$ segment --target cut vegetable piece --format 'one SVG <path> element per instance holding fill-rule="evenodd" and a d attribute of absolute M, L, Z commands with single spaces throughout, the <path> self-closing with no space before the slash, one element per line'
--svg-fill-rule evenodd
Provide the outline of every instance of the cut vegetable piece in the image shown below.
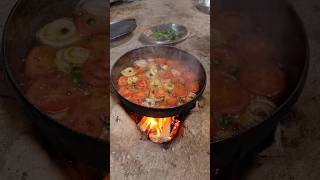
<path fill-rule="evenodd" d="M 171 82 L 165 82 L 164 84 L 164 88 L 168 90 L 168 91 L 172 91 L 174 89 L 175 85 Z"/>
<path fill-rule="evenodd" d="M 59 70 L 66 73 L 70 73 L 71 69 L 75 66 L 79 67 L 80 66 L 88 59 L 90 55 L 90 51 L 87 49 L 81 47 L 73 46 L 71 47 L 65 48 L 58 51 L 56 55 L 55 62 L 56 65 L 58 69 Z"/>
<path fill-rule="evenodd" d="M 90 51 L 88 49 L 80 47 L 74 46 L 63 49 L 63 58 L 69 63 L 76 65 L 81 65 L 88 59 L 90 55 Z"/>
<path fill-rule="evenodd" d="M 181 72 L 176 69 L 172 68 L 174 69 L 171 69 L 171 72 L 174 77 L 180 76 L 181 74 Z"/>
<path fill-rule="evenodd" d="M 138 60 L 134 62 L 134 65 L 138 67 L 143 69 L 147 67 L 148 65 L 147 61 L 143 59 L 139 60 Z"/>
<path fill-rule="evenodd" d="M 40 41 L 44 44 L 57 48 L 65 47 L 66 46 L 71 45 L 81 40 L 81 37 L 76 28 L 71 18 L 62 18 L 53 21 L 47 24 L 37 32 L 37 36 Z"/>
<path fill-rule="evenodd" d="M 76 17 L 75 21 L 77 29 L 81 34 L 87 35 L 102 34 L 106 34 L 107 30 L 107 21 L 106 16 L 96 16 L 92 14 L 86 13 L 85 13 Z"/>
<path fill-rule="evenodd" d="M 119 91 L 120 95 L 121 95 L 127 99 L 130 99 L 133 94 L 133 93 L 128 87 L 124 86 L 120 87 L 118 91 Z"/>
<path fill-rule="evenodd" d="M 54 61 L 56 66 L 59 71 L 66 73 L 70 73 L 72 68 L 70 64 L 68 62 L 67 63 L 63 57 L 63 51 L 58 51 L 58 52 Z"/>
<path fill-rule="evenodd" d="M 156 78 L 156 76 L 153 72 L 149 71 L 147 71 L 145 75 L 147 78 L 151 79 Z"/>
<path fill-rule="evenodd" d="M 173 76 L 171 72 L 169 71 L 162 71 L 159 73 L 159 77 L 162 79 L 169 80 L 173 78 Z"/>
<path fill-rule="evenodd" d="M 158 79 L 152 79 L 150 83 L 151 88 L 158 88 L 162 86 L 160 80 Z"/>
<path fill-rule="evenodd" d="M 130 99 L 130 101 L 136 104 L 141 105 L 144 101 L 142 97 L 137 95 L 138 94 L 133 94 Z"/>
<path fill-rule="evenodd" d="M 187 103 L 188 102 L 192 100 L 196 97 L 196 94 L 191 92 L 190 92 L 186 98 Z"/>
<path fill-rule="evenodd" d="M 166 91 L 164 89 L 160 88 L 157 88 L 153 90 L 153 92 L 156 98 L 162 98 L 166 96 Z"/>
<path fill-rule="evenodd" d="M 96 87 L 106 87 L 107 83 L 107 72 L 108 72 L 107 68 L 107 64 L 104 56 L 103 56 L 96 58 L 87 60 L 82 67 L 81 74 L 83 79 L 89 84 Z"/>
<path fill-rule="evenodd" d="M 143 90 L 149 87 L 149 84 L 147 80 L 143 79 L 139 79 L 136 83 L 138 89 Z"/>
<path fill-rule="evenodd" d="M 249 102 L 249 95 L 247 91 L 241 86 L 240 82 L 231 78 L 227 75 L 220 73 L 215 73 L 213 77 L 213 81 L 214 83 L 212 87 L 213 105 L 213 112 L 217 114 L 236 114 L 242 112 L 248 106 Z"/>
<path fill-rule="evenodd" d="M 176 106 L 178 101 L 177 102 L 177 98 L 175 97 L 170 96 L 166 96 L 165 98 L 165 102 L 170 106 Z"/>
<path fill-rule="evenodd" d="M 135 70 L 131 67 L 129 67 L 121 71 L 121 73 L 122 75 L 127 77 L 134 76 L 136 74 Z"/>
<path fill-rule="evenodd" d="M 188 93 L 186 89 L 185 86 L 184 86 L 181 84 L 176 84 L 173 91 L 173 95 L 177 97 L 185 97 L 189 94 Z"/>
<path fill-rule="evenodd" d="M 103 128 L 103 121 L 102 116 L 103 114 L 106 110 L 106 99 L 100 96 L 99 98 L 95 98 L 91 100 L 89 99 L 93 97 L 88 97 L 81 99 L 81 102 L 85 102 L 83 103 L 79 103 L 73 107 L 69 113 L 69 118 L 64 121 L 64 124 L 70 128 L 88 135 L 97 138 L 102 134 Z M 101 107 L 97 108 L 97 104 L 100 104 Z M 99 101 L 105 101 L 100 103 L 99 102 Z"/>
<path fill-rule="evenodd" d="M 230 49 L 226 47 L 222 46 L 223 47 L 215 47 L 213 53 L 213 60 L 216 65 L 215 67 L 231 74 L 236 74 L 239 69 L 241 65 L 244 65 L 244 63 L 240 56 L 236 54 Z"/>
<path fill-rule="evenodd" d="M 27 57 L 25 63 L 25 68 L 24 72 L 25 76 L 29 79 L 33 79 L 36 78 L 52 73 L 52 72 L 56 71 L 54 60 L 55 58 L 56 51 L 55 49 L 45 45 L 39 45 L 41 46 L 36 46 L 32 48 Z"/>
<path fill-rule="evenodd" d="M 72 86 L 72 82 L 63 75 L 59 73 L 53 73 L 49 76 L 41 77 L 33 81 L 33 82 L 29 88 L 27 88 L 26 95 L 30 100 L 34 104 L 38 107 L 43 111 L 49 113 L 57 113 L 63 111 L 65 111 L 77 103 L 78 98 L 82 94 L 76 88 Z M 50 81 L 47 80 L 50 79 Z"/>
<path fill-rule="evenodd" d="M 154 107 L 155 105 L 155 100 L 151 98 L 146 98 L 144 102 L 143 103 L 144 106 L 149 107 Z"/>
<path fill-rule="evenodd" d="M 193 93 L 194 93 L 198 92 L 199 88 L 199 84 L 197 82 L 193 81 L 194 82 L 187 82 L 186 85 L 187 90 Z"/>
<path fill-rule="evenodd" d="M 251 64 L 245 67 L 240 73 L 240 80 L 244 87 L 246 87 L 249 91 L 258 95 L 269 97 L 273 97 L 277 96 L 282 92 L 283 92 L 285 85 L 285 76 L 283 72 L 275 65 L 268 63 L 257 63 L 255 64 Z"/>
<path fill-rule="evenodd" d="M 128 78 L 124 76 L 120 76 L 122 77 L 119 77 L 118 82 L 118 86 L 124 86 L 128 85 Z"/>
<path fill-rule="evenodd" d="M 128 77 L 128 84 L 131 85 L 135 85 L 138 80 L 138 77 L 136 76 L 130 76 L 132 77 Z"/>

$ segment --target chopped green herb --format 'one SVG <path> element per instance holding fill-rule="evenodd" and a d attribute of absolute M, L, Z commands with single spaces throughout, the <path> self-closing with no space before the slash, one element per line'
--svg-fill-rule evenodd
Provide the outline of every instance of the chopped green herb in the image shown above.
<path fill-rule="evenodd" d="M 217 120 L 220 126 L 224 127 L 228 127 L 234 120 L 234 118 L 229 116 L 221 116 L 217 118 Z"/>
<path fill-rule="evenodd" d="M 170 28 L 168 29 L 160 30 L 154 33 L 153 34 L 153 35 L 157 41 L 173 40 L 175 40 L 177 36 L 177 35 L 176 31 Z"/>
<path fill-rule="evenodd" d="M 87 20 L 87 24 L 91 26 L 95 26 L 96 24 L 96 23 L 95 19 L 90 18 L 90 19 Z"/>
<path fill-rule="evenodd" d="M 71 71 L 71 75 L 73 82 L 77 83 L 77 84 L 81 82 L 81 71 L 79 67 L 73 67 Z"/>
<path fill-rule="evenodd" d="M 83 81 L 81 77 L 81 71 L 80 67 L 74 66 L 73 66 L 70 73 L 71 75 L 72 80 L 76 85 L 77 83 L 78 88 L 85 91 L 86 90 L 88 89 L 88 84 Z"/>

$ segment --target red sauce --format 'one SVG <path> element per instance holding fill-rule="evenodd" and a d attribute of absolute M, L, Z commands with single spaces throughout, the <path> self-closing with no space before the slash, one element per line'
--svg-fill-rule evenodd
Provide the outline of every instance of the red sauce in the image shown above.
<path fill-rule="evenodd" d="M 196 94 L 199 90 L 199 82 L 197 75 L 186 65 L 179 61 L 171 59 L 161 58 L 157 58 L 153 59 L 143 59 L 135 61 L 133 65 L 122 70 L 117 82 L 118 88 L 118 92 L 126 99 L 136 104 L 143 106 L 157 108 L 165 108 L 174 107 L 188 102 L 195 98 Z"/>

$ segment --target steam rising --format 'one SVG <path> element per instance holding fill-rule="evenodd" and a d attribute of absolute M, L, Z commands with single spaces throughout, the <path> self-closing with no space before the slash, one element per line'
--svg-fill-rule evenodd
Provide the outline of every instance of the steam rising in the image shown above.
<path fill-rule="evenodd" d="M 151 46 L 147 47 L 144 47 L 140 48 L 130 51 L 123 56 L 114 64 L 112 72 L 111 72 L 113 76 L 113 81 L 116 82 L 117 78 L 120 73 L 121 70 L 125 68 L 129 65 L 135 63 L 133 62 L 140 59 L 159 58 L 168 58 L 180 61 L 185 65 L 186 65 L 194 72 L 199 75 L 201 87 L 205 79 L 205 72 L 200 63 L 195 57 L 184 51 L 179 50 L 172 47 Z"/>

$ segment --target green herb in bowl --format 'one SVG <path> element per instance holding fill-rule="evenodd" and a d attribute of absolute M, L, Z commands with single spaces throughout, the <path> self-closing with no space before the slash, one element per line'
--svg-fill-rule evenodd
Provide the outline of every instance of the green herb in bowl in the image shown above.
<path fill-rule="evenodd" d="M 162 30 L 160 30 L 153 33 L 154 38 L 158 41 L 165 41 L 170 40 L 172 41 L 176 39 L 177 35 L 176 31 L 170 28 Z"/>

